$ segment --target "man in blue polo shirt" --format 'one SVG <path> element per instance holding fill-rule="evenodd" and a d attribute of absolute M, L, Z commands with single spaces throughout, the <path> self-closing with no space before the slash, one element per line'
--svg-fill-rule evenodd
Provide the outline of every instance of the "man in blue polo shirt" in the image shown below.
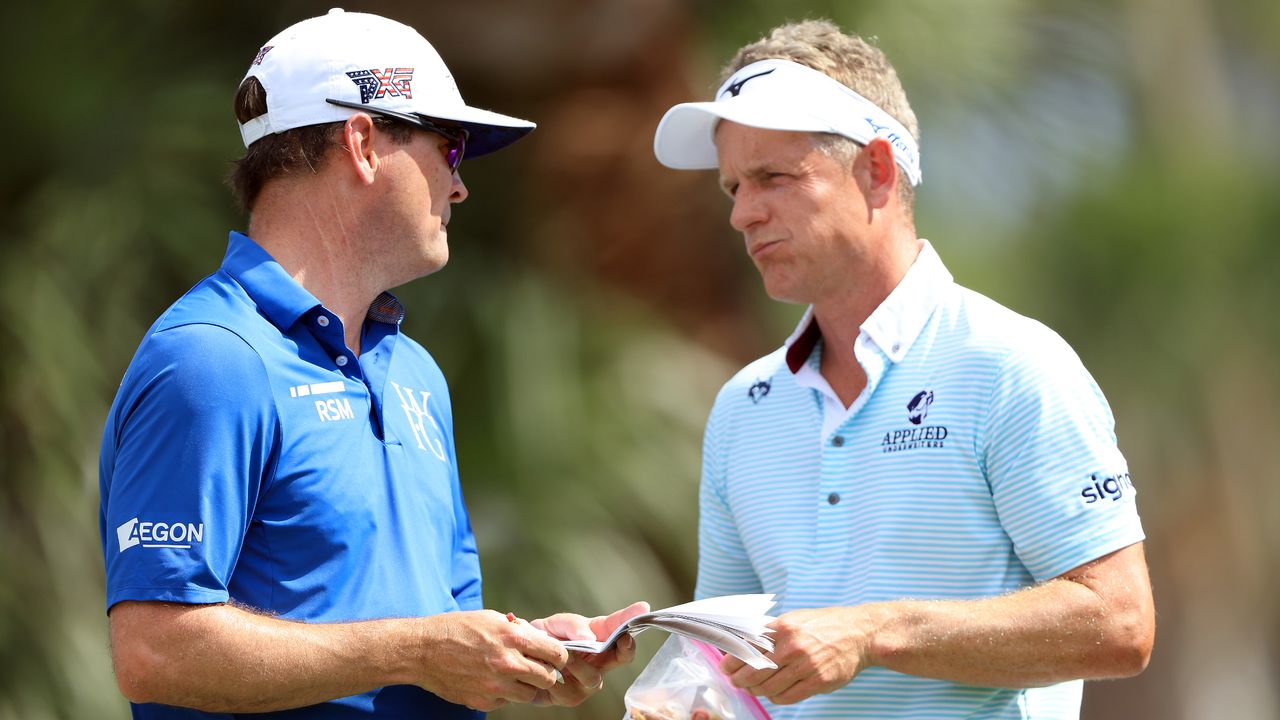
<path fill-rule="evenodd" d="M 1115 440 L 1113 419 L 1101 392 L 1066 343 L 1052 331 L 954 283 L 932 245 L 917 237 L 910 208 L 921 174 L 917 124 L 893 68 L 879 50 L 824 21 L 783 26 L 737 53 L 713 102 L 679 104 L 665 115 L 654 138 L 657 159 L 676 169 L 719 169 L 721 186 L 732 199 L 731 225 L 738 230 L 771 298 L 810 306 L 785 346 L 741 370 L 719 393 L 707 425 L 704 445 L 697 595 L 776 592 L 783 612 L 774 625 L 776 670 L 754 670 L 731 658 L 722 664 L 734 683 L 768 699 L 774 718 L 1077 718 L 1083 679 L 1130 676 L 1146 667 L 1154 636 L 1153 605 L 1131 479 Z"/>
<path fill-rule="evenodd" d="M 529 623 L 483 608 L 476 545 L 460 491 L 449 394 L 441 371 L 425 349 L 399 331 L 405 309 L 386 289 L 431 273 L 445 265 L 451 207 L 468 196 L 457 169 L 465 151 L 472 158 L 506 146 L 534 128 L 525 121 L 467 106 L 435 50 L 414 29 L 380 17 L 336 10 L 285 29 L 259 50 L 236 97 L 236 111 L 247 150 L 232 184 L 250 217 L 249 236 L 232 233 L 223 265 L 179 300 L 151 327 L 125 376 L 106 424 L 101 455 L 100 514 L 114 667 L 122 690 L 139 718 L 223 718 L 256 712 L 282 718 L 469 718 L 510 701 L 575 704 L 602 687 L 602 672 L 634 655 L 628 638 L 610 655 L 571 658 L 556 638 L 599 639 L 646 606 L 641 603 L 600 619 L 564 614 Z"/>

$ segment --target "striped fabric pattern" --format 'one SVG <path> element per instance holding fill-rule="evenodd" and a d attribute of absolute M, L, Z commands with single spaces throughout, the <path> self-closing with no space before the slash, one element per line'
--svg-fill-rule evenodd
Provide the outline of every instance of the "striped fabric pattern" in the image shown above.
<path fill-rule="evenodd" d="M 781 605 L 774 612 L 902 599 L 974 599 L 1016 591 L 1144 539 L 1126 463 L 1117 447 L 1112 415 L 1100 390 L 1066 342 L 1047 328 L 956 284 L 927 243 L 907 278 L 866 323 L 856 351 L 868 375 L 868 387 L 846 418 L 824 434 L 822 393 L 798 383 L 786 360 L 787 345 L 741 370 L 719 393 L 706 428 L 701 493 L 697 598 L 754 591 L 777 593 Z M 774 718 L 1078 718 L 1082 682 L 1024 690 L 970 687 L 872 668 L 839 691 L 790 706 L 769 706 Z M 816 364 L 820 345 L 807 358 Z"/>

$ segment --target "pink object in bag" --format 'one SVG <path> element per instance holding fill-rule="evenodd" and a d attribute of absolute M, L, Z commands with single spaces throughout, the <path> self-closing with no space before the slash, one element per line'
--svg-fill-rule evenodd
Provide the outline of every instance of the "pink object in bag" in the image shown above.
<path fill-rule="evenodd" d="M 757 698 L 734 686 L 718 667 L 724 654 L 710 645 L 679 635 L 671 635 L 627 691 L 624 700 L 627 710 L 624 720 L 770 720 L 770 716 Z"/>

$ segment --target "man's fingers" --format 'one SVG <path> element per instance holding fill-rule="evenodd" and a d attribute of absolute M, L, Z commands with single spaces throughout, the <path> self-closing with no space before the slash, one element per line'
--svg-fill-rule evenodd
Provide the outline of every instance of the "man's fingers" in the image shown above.
<path fill-rule="evenodd" d="M 551 689 L 559 682 L 560 676 L 557 668 L 545 662 L 529 656 L 522 656 L 516 662 L 516 667 L 511 674 L 511 678 L 516 681 L 527 684 L 539 689 Z"/>
<path fill-rule="evenodd" d="M 607 637 L 622 624 L 633 617 L 649 612 L 651 608 L 647 602 L 639 601 L 606 616 L 598 616 L 590 619 L 590 628 L 594 633 L 596 639 L 602 640 Z"/>
<path fill-rule="evenodd" d="M 740 670 L 747 666 L 743 661 L 734 656 L 726 654 L 722 659 L 720 665 L 721 672 L 727 676 L 731 677 Z"/>
<path fill-rule="evenodd" d="M 536 686 L 523 682 L 518 681 L 510 683 L 501 696 L 501 699 L 512 702 L 525 703 L 529 703 L 536 699 L 539 693 L 546 691 Z"/>
<path fill-rule="evenodd" d="M 568 661 L 568 651 L 564 649 L 560 642 L 542 631 L 529 624 L 511 624 L 520 639 L 514 646 L 518 650 L 526 656 L 545 663 L 557 669 L 563 668 Z"/>
<path fill-rule="evenodd" d="M 571 613 L 559 613 L 548 617 L 533 621 L 532 625 L 556 638 L 564 640 L 596 640 L 597 638 L 588 619 L 583 616 Z"/>
<path fill-rule="evenodd" d="M 748 690 L 755 694 L 759 694 L 756 690 L 758 686 L 764 683 L 776 673 L 776 670 L 767 668 L 758 670 L 744 664 L 741 668 L 729 676 L 734 685 Z"/>
<path fill-rule="evenodd" d="M 819 681 L 817 677 L 811 675 L 794 683 L 780 692 L 766 695 L 771 702 L 781 705 L 787 705 L 796 703 L 815 695 L 820 689 L 818 685 Z"/>
<path fill-rule="evenodd" d="M 603 683 L 603 675 L 600 670 L 586 662 L 575 653 L 565 667 L 564 674 L 566 683 L 573 682 L 585 689 L 595 690 L 601 687 Z"/>
<path fill-rule="evenodd" d="M 756 695 L 772 698 L 788 690 L 805 678 L 791 666 L 783 666 L 751 688 L 751 692 Z"/>

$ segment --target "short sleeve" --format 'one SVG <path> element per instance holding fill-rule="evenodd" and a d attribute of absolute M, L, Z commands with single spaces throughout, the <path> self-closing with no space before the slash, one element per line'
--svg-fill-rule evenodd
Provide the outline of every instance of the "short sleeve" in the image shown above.
<path fill-rule="evenodd" d="M 449 461 L 455 532 L 451 572 L 451 592 L 460 610 L 477 610 L 483 608 L 481 569 L 477 545 L 462 491 L 455 444 L 451 400 L 442 373 L 439 378 L 440 396 L 443 401 L 443 430 Z"/>
<path fill-rule="evenodd" d="M 1024 342 L 1006 356 L 996 377 L 980 452 L 1000 520 L 1019 558 L 1037 581 L 1044 581 L 1144 538 L 1135 503 L 1136 491 L 1125 460 L 1117 446 L 1112 413 L 1098 385 L 1065 341 L 1039 325 L 1023 335 Z"/>
<path fill-rule="evenodd" d="M 725 464 L 725 429 L 726 399 L 723 392 L 713 408 L 704 433 L 702 469 L 700 486 L 699 553 L 695 598 L 700 599 L 725 595 L 761 592 L 761 584 L 748 557 L 727 499 Z"/>
<path fill-rule="evenodd" d="M 227 588 L 260 492 L 272 471 L 279 435 L 274 401 L 261 358 L 244 340 L 225 328 L 194 323 L 156 332 L 145 339 L 126 374 L 107 421 L 100 459 L 100 527 L 106 573 L 107 609 L 123 600 L 211 603 L 228 601 Z"/>

